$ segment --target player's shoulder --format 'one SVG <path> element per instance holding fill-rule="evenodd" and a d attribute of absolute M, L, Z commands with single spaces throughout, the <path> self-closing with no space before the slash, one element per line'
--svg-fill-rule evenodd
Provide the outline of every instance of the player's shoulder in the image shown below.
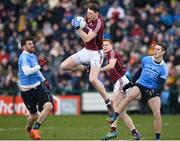
<path fill-rule="evenodd" d="M 19 56 L 19 60 L 20 59 L 26 55 L 23 51 Z"/>
<path fill-rule="evenodd" d="M 142 56 L 142 61 L 147 61 L 152 60 L 152 56 L 144 56 L 143 58 Z"/>
<path fill-rule="evenodd" d="M 100 24 L 102 25 L 100 26 L 104 25 L 104 21 L 101 15 L 99 15 L 97 19 L 97 23 Z"/>
<path fill-rule="evenodd" d="M 18 60 L 18 64 L 20 64 L 24 61 L 22 60 L 26 60 L 24 59 L 27 58 L 25 53 L 23 51 L 19 56 Z"/>
<path fill-rule="evenodd" d="M 102 16 L 100 15 L 99 14 L 98 19 L 101 19 L 99 20 L 104 21 Z"/>

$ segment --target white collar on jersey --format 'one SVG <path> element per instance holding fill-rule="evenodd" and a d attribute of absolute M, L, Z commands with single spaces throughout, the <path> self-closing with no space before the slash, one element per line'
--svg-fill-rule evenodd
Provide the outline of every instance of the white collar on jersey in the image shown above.
<path fill-rule="evenodd" d="M 25 53 L 29 55 L 33 56 L 33 53 L 30 53 L 26 51 L 23 51 L 23 53 Z"/>
<path fill-rule="evenodd" d="M 155 63 L 154 56 L 152 56 L 153 62 L 154 64 L 159 65 L 163 65 L 164 61 L 162 58 L 162 61 L 160 63 L 160 64 Z"/>

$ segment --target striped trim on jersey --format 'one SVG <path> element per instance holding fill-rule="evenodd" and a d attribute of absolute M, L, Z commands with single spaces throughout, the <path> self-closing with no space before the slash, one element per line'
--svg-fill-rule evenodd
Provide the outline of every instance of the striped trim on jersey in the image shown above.
<path fill-rule="evenodd" d="M 102 23 L 100 17 L 99 19 L 98 17 L 97 22 L 95 29 L 92 31 L 96 33 L 100 30 Z"/>

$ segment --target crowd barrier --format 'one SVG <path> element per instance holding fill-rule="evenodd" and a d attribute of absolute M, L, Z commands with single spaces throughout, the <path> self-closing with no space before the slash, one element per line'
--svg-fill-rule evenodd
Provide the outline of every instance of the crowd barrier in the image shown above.
<path fill-rule="evenodd" d="M 81 111 L 81 105 L 80 96 L 53 96 L 53 103 L 54 107 L 53 114 L 58 115 L 80 115 Z M 20 96 L 0 96 L 0 115 L 27 115 L 29 114 L 28 111 L 25 106 Z"/>

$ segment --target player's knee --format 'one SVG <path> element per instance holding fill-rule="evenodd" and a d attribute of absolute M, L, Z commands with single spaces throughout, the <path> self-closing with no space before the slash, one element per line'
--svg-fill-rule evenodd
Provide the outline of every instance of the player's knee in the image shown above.
<path fill-rule="evenodd" d="M 156 116 L 160 116 L 161 114 L 160 110 L 158 108 L 157 110 L 153 110 L 153 115 Z"/>
<path fill-rule="evenodd" d="M 66 65 L 63 61 L 60 65 L 60 69 L 65 70 L 67 69 Z"/>
<path fill-rule="evenodd" d="M 35 121 L 38 117 L 38 115 L 36 114 L 34 115 L 28 116 L 27 120 L 30 121 L 28 122 Z"/>
<path fill-rule="evenodd" d="M 53 107 L 52 103 L 48 102 L 46 103 L 45 103 L 43 107 L 44 107 L 45 110 L 50 111 L 54 108 Z"/>
<path fill-rule="evenodd" d="M 122 114 L 121 112 L 120 118 L 124 120 L 126 117 L 126 113 L 124 111 Z"/>
<path fill-rule="evenodd" d="M 113 101 L 113 106 L 114 108 L 118 108 L 118 103 L 114 103 Z"/>
<path fill-rule="evenodd" d="M 128 101 L 129 102 L 130 102 L 135 98 L 133 94 L 129 95 L 126 97 Z"/>
<path fill-rule="evenodd" d="M 95 85 L 97 83 L 97 79 L 93 77 L 89 77 L 89 80 L 91 84 Z"/>

